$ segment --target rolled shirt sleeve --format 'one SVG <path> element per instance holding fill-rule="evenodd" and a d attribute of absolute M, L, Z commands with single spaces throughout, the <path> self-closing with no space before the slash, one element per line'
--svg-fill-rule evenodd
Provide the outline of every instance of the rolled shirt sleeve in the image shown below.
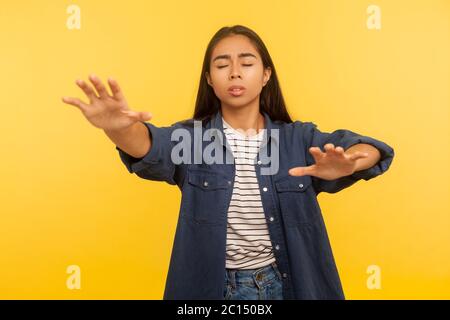
<path fill-rule="evenodd" d="M 314 123 L 308 121 L 305 126 L 304 136 L 306 140 L 305 142 L 307 147 L 306 154 L 307 165 L 313 165 L 315 162 L 309 151 L 309 147 L 320 147 L 323 152 L 325 144 L 332 143 L 335 147 L 340 146 L 345 150 L 356 144 L 370 144 L 379 150 L 381 156 L 379 161 L 373 166 L 369 168 L 355 172 L 351 175 L 332 180 L 326 180 L 312 176 L 317 193 L 324 191 L 330 193 L 335 193 L 353 184 L 360 179 L 368 180 L 382 174 L 387 171 L 391 164 L 394 156 L 394 151 L 392 147 L 385 143 L 376 139 L 356 133 L 352 131 L 344 129 L 336 130 L 330 133 L 320 131 Z"/>
<path fill-rule="evenodd" d="M 151 147 L 147 154 L 140 158 L 136 158 L 128 154 L 116 146 L 116 150 L 119 152 L 120 158 L 130 173 L 134 173 L 138 176 L 144 179 L 159 181 L 164 181 L 170 184 L 176 184 L 176 180 L 175 176 L 176 166 L 171 160 L 171 152 L 172 148 L 171 133 L 174 129 L 173 125 L 169 127 L 158 127 L 150 123 L 142 122 L 148 129 L 152 140 Z"/>

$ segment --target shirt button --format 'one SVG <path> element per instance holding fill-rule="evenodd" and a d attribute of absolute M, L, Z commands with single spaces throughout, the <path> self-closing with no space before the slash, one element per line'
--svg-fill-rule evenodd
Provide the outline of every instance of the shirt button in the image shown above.
<path fill-rule="evenodd" d="M 259 165 L 261 165 L 262 161 L 260 160 L 258 160 L 257 163 Z"/>
<path fill-rule="evenodd" d="M 205 180 L 203 184 L 206 188 L 208 186 L 208 182 L 206 181 Z"/>
<path fill-rule="evenodd" d="M 268 188 L 267 190 L 267 187 L 264 187 L 263 190 L 265 192 L 267 192 Z"/>
<path fill-rule="evenodd" d="M 281 249 L 280 248 L 279 245 L 276 245 L 275 248 L 277 250 Z"/>
<path fill-rule="evenodd" d="M 228 181 L 228 185 L 231 185 L 231 181 Z"/>
<path fill-rule="evenodd" d="M 299 184 L 299 187 L 302 188 L 303 188 L 304 185 L 303 184 Z"/>
<path fill-rule="evenodd" d="M 270 219 L 270 221 L 274 221 L 274 217 L 270 217 L 269 221 Z"/>
<path fill-rule="evenodd" d="M 282 276 L 283 278 L 287 278 L 287 273 L 283 273 Z"/>

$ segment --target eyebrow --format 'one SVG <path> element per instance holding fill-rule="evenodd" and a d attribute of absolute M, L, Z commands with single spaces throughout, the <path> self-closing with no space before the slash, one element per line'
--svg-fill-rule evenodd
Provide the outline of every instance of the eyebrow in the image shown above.
<path fill-rule="evenodd" d="M 223 54 L 225 55 L 220 55 L 215 57 L 213 60 L 213 62 L 219 59 L 231 59 L 231 56 L 228 54 Z M 237 56 L 240 58 L 247 57 L 252 57 L 257 58 L 254 54 L 250 53 L 246 52 L 248 53 L 241 53 Z"/>

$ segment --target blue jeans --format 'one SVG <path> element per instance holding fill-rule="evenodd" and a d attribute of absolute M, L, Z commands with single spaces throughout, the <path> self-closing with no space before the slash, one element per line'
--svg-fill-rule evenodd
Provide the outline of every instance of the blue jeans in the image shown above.
<path fill-rule="evenodd" d="M 273 263 L 263 268 L 247 270 L 226 269 L 225 283 L 224 296 L 225 300 L 282 300 L 282 278 L 275 261 Z"/>

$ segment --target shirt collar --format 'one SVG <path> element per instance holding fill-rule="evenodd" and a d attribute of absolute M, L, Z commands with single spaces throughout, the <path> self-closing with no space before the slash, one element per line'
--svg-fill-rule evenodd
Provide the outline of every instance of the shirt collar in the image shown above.
<path fill-rule="evenodd" d="M 279 133 L 275 134 L 271 134 L 273 129 L 278 130 L 274 128 L 274 125 L 271 119 L 267 113 L 263 111 L 260 112 L 264 115 L 265 127 L 265 131 L 261 145 L 261 148 L 270 142 L 271 140 L 278 145 L 279 141 Z M 216 136 L 219 140 L 222 145 L 224 145 L 223 137 L 225 137 L 223 129 L 222 113 L 220 108 L 213 117 L 211 121 L 211 128 L 217 130 L 213 130 L 212 135 Z M 225 146 L 229 147 L 227 142 Z M 221 134 L 217 134 L 217 132 L 221 132 Z"/>

